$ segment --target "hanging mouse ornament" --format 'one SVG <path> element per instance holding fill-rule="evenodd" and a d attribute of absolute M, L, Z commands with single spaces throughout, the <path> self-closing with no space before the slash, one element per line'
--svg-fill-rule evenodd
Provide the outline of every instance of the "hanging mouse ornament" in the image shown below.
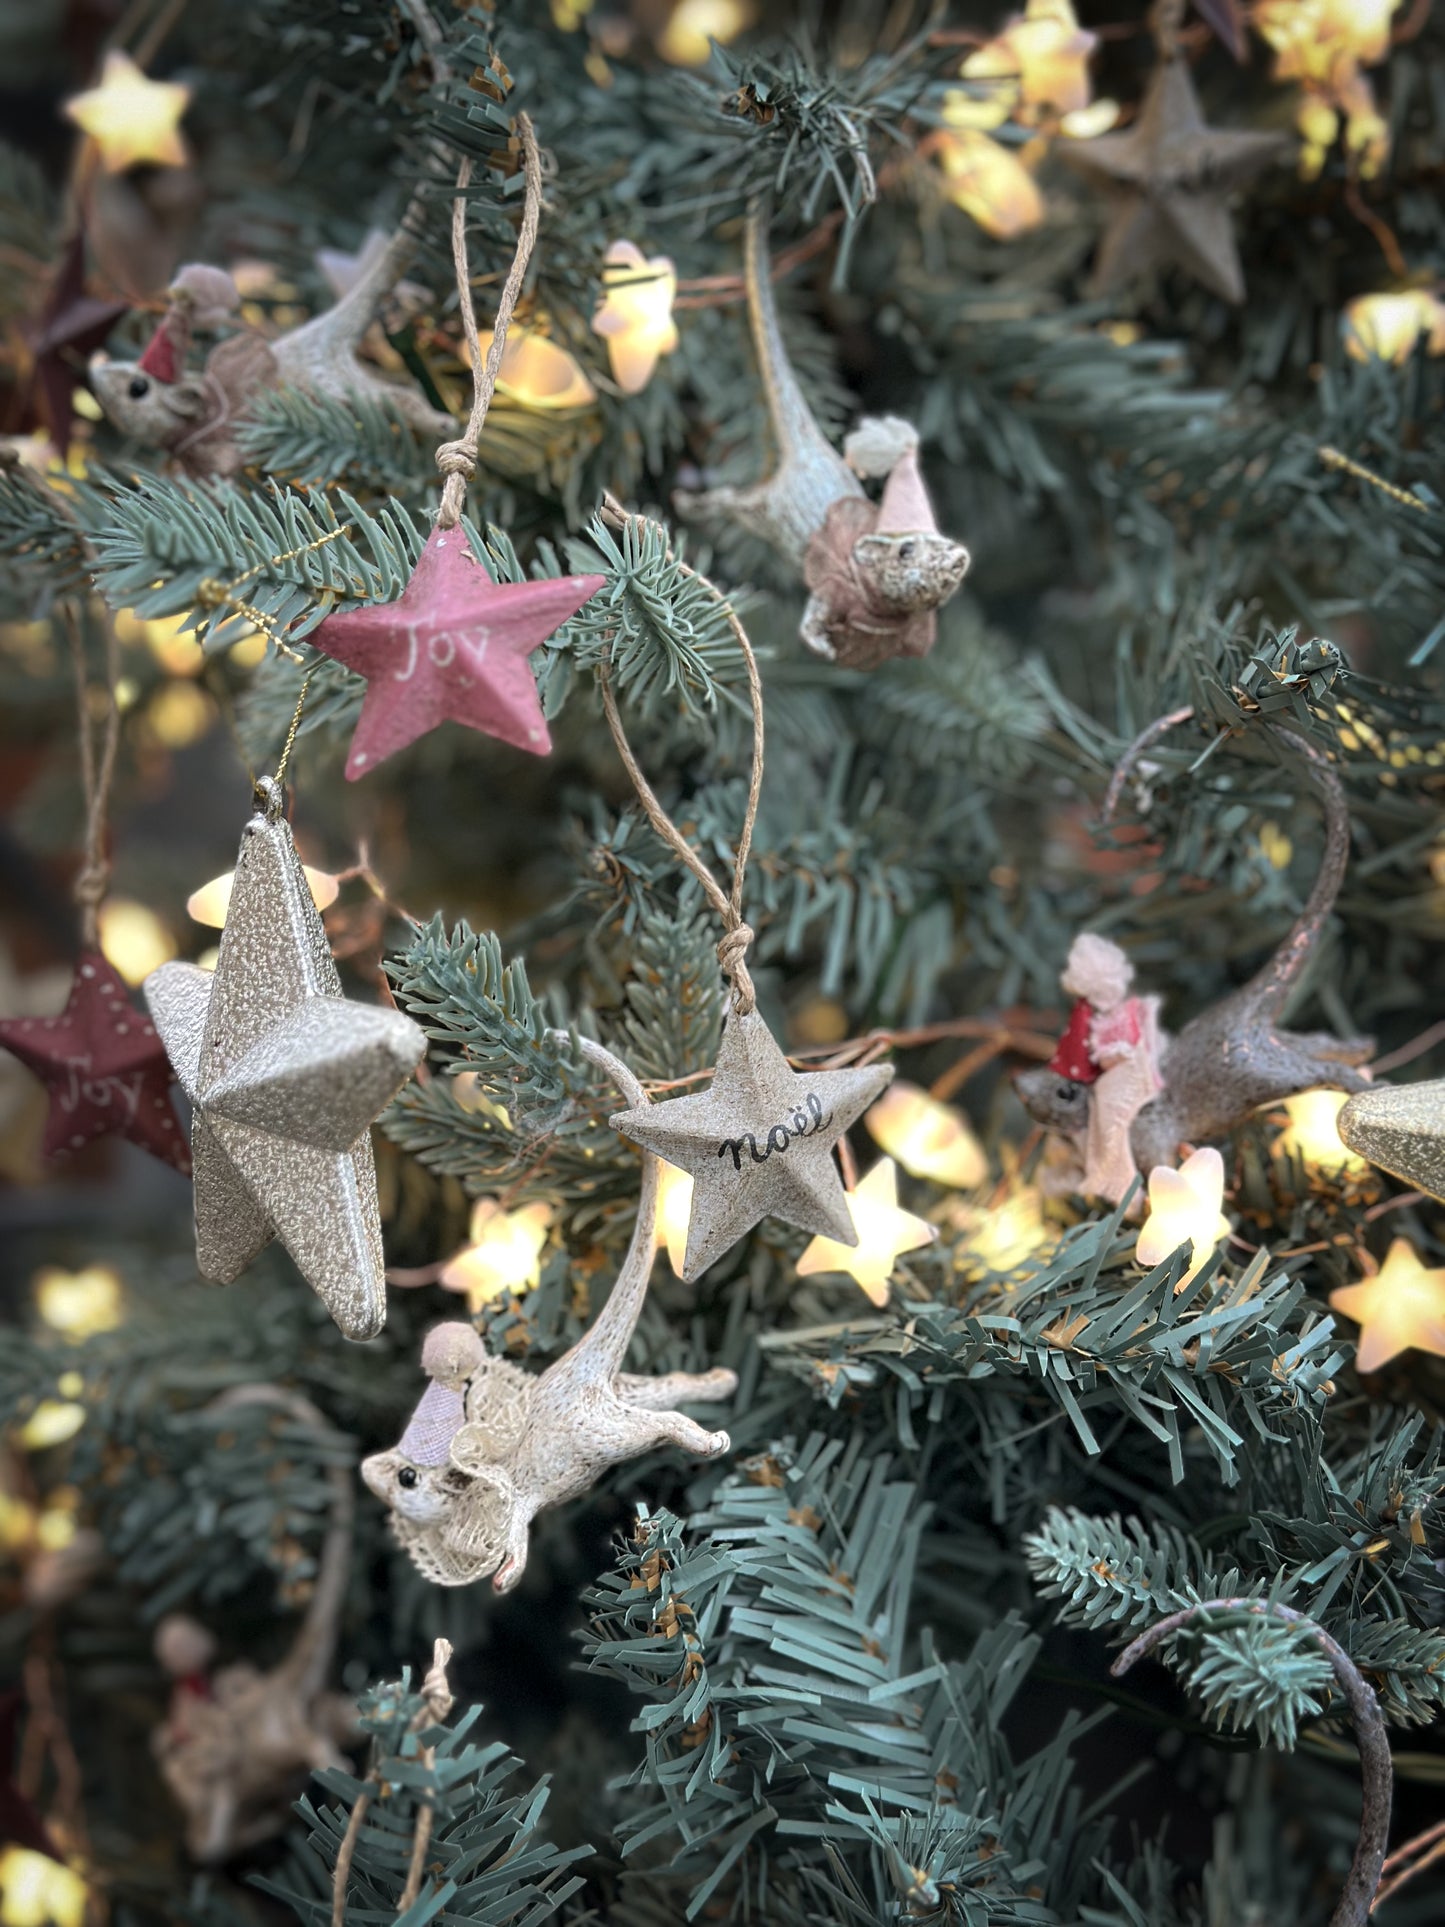
<path fill-rule="evenodd" d="M 1015 1084 L 1029 1114 L 1071 1146 L 1076 1162 L 1064 1178 L 1071 1188 L 1119 1202 L 1136 1174 L 1178 1162 L 1181 1144 L 1202 1145 L 1224 1138 L 1258 1108 L 1315 1087 L 1358 1092 L 1369 1082 L 1359 1067 L 1373 1054 L 1372 1041 L 1282 1030 L 1279 1020 L 1312 959 L 1343 880 L 1351 844 L 1348 808 L 1338 774 L 1320 751 L 1294 730 L 1274 725 L 1294 753 L 1305 759 L 1324 806 L 1326 851 L 1306 906 L 1269 960 L 1250 982 L 1170 1036 L 1157 1029 L 1157 999 L 1128 997 L 1132 968 L 1116 945 L 1097 937 L 1080 938 L 1071 954 L 1064 985 L 1080 998 L 1051 1064 L 1016 1074 Z M 1151 725 L 1125 753 L 1113 775 L 1102 813 L 1107 823 L 1134 763 L 1167 729 L 1193 715 L 1186 709 Z"/>
<path fill-rule="evenodd" d="M 936 640 L 936 611 L 956 593 L 970 564 L 967 549 L 939 533 L 918 463 L 919 436 L 910 424 L 892 417 L 863 421 L 845 445 L 849 460 L 842 459 L 818 428 L 786 355 L 773 294 L 765 204 L 757 203 L 748 212 L 744 266 L 753 336 L 776 443 L 776 467 L 766 480 L 747 488 L 724 487 L 675 497 L 679 511 L 690 517 L 727 519 L 766 541 L 797 569 L 810 593 L 800 629 L 807 647 L 845 667 L 871 668 L 893 657 L 926 656 Z M 865 496 L 858 475 L 887 477 L 879 504 Z"/>
<path fill-rule="evenodd" d="M 326 1689 L 349 1577 L 354 1502 L 349 1473 L 335 1466 L 328 1475 L 331 1491 L 330 1516 L 305 1617 L 287 1656 L 268 1673 L 245 1661 L 212 1670 L 215 1642 L 208 1630 L 187 1614 L 171 1613 L 158 1623 L 155 1642 L 156 1657 L 173 1682 L 168 1714 L 152 1735 L 152 1750 L 165 1783 L 185 1818 L 186 1851 L 203 1865 L 218 1865 L 283 1830 L 292 1806 L 313 1772 L 347 1767 L 342 1749 L 358 1737 L 354 1702 Z M 327 1434 L 326 1422 L 309 1400 L 262 1383 L 233 1388 L 208 1408 L 219 1412 L 257 1404 L 274 1405 L 293 1420 Z"/>
<path fill-rule="evenodd" d="M 86 821 L 84 857 L 72 891 L 79 910 L 80 952 L 65 1010 L 53 1017 L 24 1016 L 0 1020 L 0 1044 L 43 1081 L 50 1101 L 42 1148 L 47 1159 L 76 1151 L 98 1138 L 118 1134 L 189 1175 L 192 1159 L 170 1095 L 173 1077 L 162 1043 L 150 1019 L 133 1005 L 125 985 L 100 948 L 98 912 L 111 874 L 106 852 L 106 820 L 119 738 L 120 714 L 115 691 L 118 655 L 113 625 L 105 618 L 106 676 L 102 716 L 93 723 L 82 632 L 78 619 L 68 623 L 75 670 L 81 769 Z"/>
<path fill-rule="evenodd" d="M 658 1160 L 644 1149 L 637 1216 L 631 1242 L 606 1304 L 582 1340 L 539 1375 L 487 1354 L 476 1329 L 465 1323 L 440 1324 L 427 1336 L 421 1359 L 430 1383 L 396 1448 L 364 1460 L 361 1471 L 367 1486 L 390 1510 L 394 1532 L 423 1576 L 442 1586 L 462 1586 L 490 1574 L 497 1593 L 512 1590 L 526 1566 L 531 1521 L 540 1510 L 583 1494 L 611 1466 L 670 1444 L 709 1460 L 730 1449 L 726 1431 L 710 1432 L 673 1406 L 720 1401 L 736 1391 L 736 1374 L 726 1369 L 653 1378 L 622 1373 L 621 1366 L 643 1305 L 654 1259 L 658 1180 Z M 649 1108 L 646 1094 L 626 1065 L 589 1039 L 577 1040 L 582 1054 L 610 1075 L 637 1114 Z"/>
<path fill-rule="evenodd" d="M 363 676 L 369 685 L 348 753 L 345 775 L 353 781 L 448 719 L 534 754 L 548 754 L 551 744 L 529 657 L 605 583 L 598 574 L 496 584 L 474 553 L 461 522 L 467 480 L 474 471 L 477 449 L 537 228 L 541 202 L 541 162 L 529 119 L 518 115 L 528 190 L 522 228 L 485 362 L 480 352 L 465 245 L 465 189 L 471 163 L 463 162 L 454 204 L 453 247 L 459 297 L 474 373 L 474 404 L 464 436 L 437 449 L 437 462 L 445 477 L 436 525 L 399 600 L 342 612 L 325 619 L 308 637 L 316 648 Z"/>
<path fill-rule="evenodd" d="M 385 1282 L 371 1125 L 426 1052 L 422 1029 L 396 1010 L 364 1006 L 345 1000 L 331 952 L 283 814 L 282 771 L 256 784 L 256 812 L 244 830 L 215 974 L 181 961 L 164 965 L 147 979 L 144 990 L 159 1032 L 192 1106 L 197 1261 L 202 1277 L 228 1284 L 277 1236 L 349 1338 L 372 1338 L 385 1324 Z"/>
<path fill-rule="evenodd" d="M 145 445 L 171 453 L 186 473 L 198 477 L 232 474 L 245 463 L 234 432 L 250 401 L 264 389 L 289 386 L 346 404 L 360 399 L 391 412 L 425 434 L 448 433 L 453 423 L 410 389 L 381 377 L 358 359 L 356 350 L 381 301 L 399 280 L 414 252 L 410 209 L 395 234 L 340 301 L 307 323 L 271 341 L 250 329 L 231 335 L 212 348 L 201 371 L 187 371 L 186 360 L 194 331 L 222 326 L 236 315 L 241 298 L 229 273 L 200 263 L 182 267 L 168 291 L 169 306 L 139 361 L 98 360 L 90 368 L 91 384 L 107 416 L 122 433 Z"/>

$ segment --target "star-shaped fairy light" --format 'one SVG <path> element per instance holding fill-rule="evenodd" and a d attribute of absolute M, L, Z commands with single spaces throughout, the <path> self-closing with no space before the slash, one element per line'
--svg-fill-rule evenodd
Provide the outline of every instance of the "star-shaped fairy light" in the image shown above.
<path fill-rule="evenodd" d="M 169 1093 L 174 1076 L 152 1020 L 133 1006 L 117 970 L 97 951 L 86 951 L 78 961 L 65 1010 L 55 1017 L 23 1017 L 0 1021 L 0 1043 L 41 1079 L 50 1099 L 43 1149 L 47 1157 L 77 1150 L 96 1138 L 117 1133 L 188 1174 L 191 1157 Z"/>
<path fill-rule="evenodd" d="M 401 1012 L 347 1002 L 284 817 L 280 785 L 263 778 L 256 812 L 245 829 L 214 975 L 185 962 L 166 963 L 146 981 L 146 996 L 174 1068 L 192 1103 L 197 1263 L 202 1276 L 223 1284 L 237 1277 L 276 1236 L 348 1338 L 371 1338 L 385 1323 L 385 1290 L 380 1222 L 370 1125 L 425 1054 L 423 1031 Z"/>
<path fill-rule="evenodd" d="M 64 114 L 94 141 L 102 166 L 107 173 L 120 173 L 142 162 L 171 166 L 184 166 L 189 156 L 178 126 L 192 95 L 184 84 L 151 81 L 124 52 L 112 51 L 106 55 L 100 84 L 65 101 Z"/>
<path fill-rule="evenodd" d="M 664 1161 L 660 1166 L 657 1207 L 657 1242 L 666 1249 L 671 1268 L 675 1276 L 683 1278 L 694 1183 L 688 1173 Z"/>
<path fill-rule="evenodd" d="M 1093 278 L 1096 292 L 1109 292 L 1153 268 L 1177 265 L 1222 299 L 1236 304 L 1244 300 L 1244 282 L 1227 197 L 1280 157 L 1288 143 L 1273 132 L 1211 128 L 1205 122 L 1185 60 L 1165 56 L 1155 70 L 1135 124 L 1126 131 L 1067 146 L 1062 152 L 1074 168 L 1106 191 L 1113 208 L 1101 242 Z"/>
<path fill-rule="evenodd" d="M 551 1223 L 551 1209 L 545 1202 L 535 1202 L 509 1211 L 496 1199 L 482 1198 L 474 1204 L 469 1227 L 471 1243 L 448 1262 L 438 1280 L 444 1288 L 464 1294 L 473 1316 L 501 1295 L 522 1295 L 540 1283 L 541 1256 Z"/>
<path fill-rule="evenodd" d="M 912 1175 L 955 1189 L 969 1189 L 981 1184 L 989 1171 L 986 1156 L 963 1112 L 939 1101 L 916 1085 L 898 1079 L 866 1114 L 865 1125 L 881 1149 Z"/>
<path fill-rule="evenodd" d="M 858 1241 L 832 1147 L 892 1079 L 891 1066 L 795 1074 L 758 1012 L 731 1011 L 725 1023 L 713 1082 L 707 1091 L 617 1113 L 608 1121 L 624 1135 L 692 1175 L 694 1188 L 682 1277 L 691 1282 L 769 1215 L 852 1248 Z"/>
<path fill-rule="evenodd" d="M 797 1268 L 800 1277 L 840 1271 L 851 1276 L 874 1305 L 881 1307 L 888 1302 L 890 1281 L 899 1256 L 937 1241 L 937 1228 L 897 1204 L 896 1165 L 890 1157 L 879 1160 L 846 1196 L 857 1242 L 852 1248 L 822 1235 L 815 1237 L 800 1257 Z"/>
<path fill-rule="evenodd" d="M 1375 1276 L 1330 1292 L 1329 1306 L 1354 1320 L 1361 1326 L 1355 1365 L 1362 1372 L 1374 1372 L 1404 1351 L 1414 1349 L 1445 1357 L 1445 1268 L 1427 1269 L 1407 1239 L 1394 1238 L 1383 1264 Z"/>
<path fill-rule="evenodd" d="M 1313 1088 L 1284 1100 L 1283 1106 L 1288 1118 L 1287 1127 L 1274 1142 L 1274 1155 L 1298 1157 L 1307 1171 L 1337 1175 L 1363 1172 L 1367 1161 L 1342 1143 L 1336 1126 L 1340 1112 L 1347 1100 L 1346 1093 Z"/>
<path fill-rule="evenodd" d="M 367 678 L 368 688 L 346 762 L 346 777 L 353 781 L 448 719 L 535 754 L 547 754 L 551 742 L 528 657 L 603 585 L 604 577 L 590 574 L 497 585 L 474 554 L 462 527 L 433 530 L 399 601 L 331 615 L 308 638 L 318 649 Z"/>
<path fill-rule="evenodd" d="M 1024 13 L 1009 20 L 999 35 L 965 59 L 961 73 L 966 79 L 992 83 L 990 90 L 1004 107 L 1024 122 L 1069 115 L 1088 107 L 1091 99 L 1090 61 L 1098 36 L 1081 29 L 1070 0 L 1028 0 Z"/>
<path fill-rule="evenodd" d="M 1350 1097 L 1337 1116 L 1336 1127 L 1341 1141 L 1371 1163 L 1440 1201 L 1445 1201 L 1445 1079 L 1401 1085 L 1378 1085 Z"/>
<path fill-rule="evenodd" d="M 613 376 L 625 394 L 637 394 L 646 388 L 660 358 L 676 350 L 679 335 L 672 314 L 677 281 L 672 259 L 662 256 L 647 258 L 632 241 L 618 240 L 608 248 L 604 273 L 604 299 L 591 320 L 592 330 L 606 341 Z"/>
<path fill-rule="evenodd" d="M 1180 1288 L 1192 1280 L 1210 1259 L 1220 1241 L 1232 1231 L 1230 1221 L 1222 1212 L 1224 1165 L 1221 1153 L 1213 1146 L 1196 1150 L 1177 1171 L 1166 1165 L 1155 1166 L 1148 1178 L 1149 1215 L 1136 1243 L 1136 1262 L 1150 1269 L 1164 1262 L 1184 1243 L 1192 1244 L 1192 1261 L 1179 1282 Z"/>

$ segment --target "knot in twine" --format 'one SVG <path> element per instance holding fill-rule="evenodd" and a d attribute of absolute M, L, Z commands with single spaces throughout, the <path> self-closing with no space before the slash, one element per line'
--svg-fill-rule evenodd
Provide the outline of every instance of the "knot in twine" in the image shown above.
<path fill-rule="evenodd" d="M 436 467 L 445 478 L 458 474 L 468 481 L 474 476 L 477 464 L 475 450 L 463 439 L 440 444 L 435 453 Z"/>
<path fill-rule="evenodd" d="M 453 1697 L 447 1677 L 447 1667 L 452 1657 L 453 1649 L 449 1641 L 440 1637 L 435 1640 L 433 1661 L 422 1682 L 422 1694 L 427 1715 L 434 1724 L 446 1718 L 453 1704 Z"/>
<path fill-rule="evenodd" d="M 739 1015 L 747 1015 L 755 1008 L 756 996 L 752 980 L 745 961 L 746 953 L 754 938 L 754 930 L 745 922 L 741 920 L 728 929 L 716 946 L 716 954 L 720 968 L 733 986 L 735 1006 Z"/>
<path fill-rule="evenodd" d="M 94 911 L 106 895 L 111 869 L 110 862 L 102 857 L 87 856 L 72 885 L 74 901 L 81 907 Z"/>

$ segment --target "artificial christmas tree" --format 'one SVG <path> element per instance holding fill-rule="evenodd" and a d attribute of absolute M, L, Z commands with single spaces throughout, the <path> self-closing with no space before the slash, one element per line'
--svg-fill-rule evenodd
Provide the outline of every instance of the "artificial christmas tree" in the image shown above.
<path fill-rule="evenodd" d="M 1445 921 L 1441 304 L 1445 31 L 1434 10 L 1316 0 L 944 8 L 654 0 L 148 0 L 0 22 L 8 85 L 27 94 L 0 159 L 0 697 L 1 1170 L 8 1175 L 0 1404 L 0 1927 L 480 1922 L 966 1923 L 968 1927 L 1417 1927 L 1440 1918 L 1445 1614 L 1438 1112 Z M 147 982 L 199 1168 L 165 1132 L 99 1132 L 118 1095 L 62 1004 L 84 982 L 171 1114 L 166 1066 L 135 997 Z M 41 1165 L 51 1103 L 76 1092 L 85 1141 Z"/>

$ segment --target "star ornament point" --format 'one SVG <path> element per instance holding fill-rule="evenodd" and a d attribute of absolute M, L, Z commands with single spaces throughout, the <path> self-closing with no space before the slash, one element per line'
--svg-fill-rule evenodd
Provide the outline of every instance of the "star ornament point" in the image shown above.
<path fill-rule="evenodd" d="M 796 1264 L 799 1277 L 840 1271 L 852 1277 L 873 1304 L 881 1308 L 888 1303 L 890 1282 L 899 1255 L 937 1242 L 938 1228 L 897 1205 L 896 1163 L 887 1156 L 876 1163 L 851 1192 L 845 1193 L 857 1240 L 853 1248 L 821 1235 L 814 1238 Z"/>
<path fill-rule="evenodd" d="M 116 1132 L 189 1175 L 192 1160 L 170 1094 L 173 1077 L 164 1046 L 151 1019 L 133 1006 L 120 975 L 98 950 L 80 955 L 65 1009 L 56 1017 L 20 1017 L 0 1022 L 0 1044 L 43 1081 L 50 1099 L 42 1152 L 49 1158 L 78 1150 L 95 1139 Z"/>
<path fill-rule="evenodd" d="M 1287 137 L 1268 131 L 1212 128 L 1205 122 L 1186 61 L 1165 58 L 1154 72 L 1135 124 L 1126 131 L 1064 146 L 1065 161 L 1106 192 L 1113 207 L 1100 244 L 1093 280 L 1095 292 L 1109 292 L 1151 268 L 1176 265 L 1222 299 L 1237 305 L 1243 301 L 1246 289 L 1226 197 L 1286 153 Z"/>
<path fill-rule="evenodd" d="M 1396 1085 L 1377 1085 L 1351 1096 L 1337 1115 L 1336 1126 L 1341 1143 L 1371 1163 L 1438 1200 L 1445 1201 L 1445 1079 Z"/>
<path fill-rule="evenodd" d="M 1329 1306 L 1357 1322 L 1361 1326 L 1356 1355 L 1356 1368 L 1363 1373 L 1374 1372 L 1409 1349 L 1445 1356 L 1445 1268 L 1427 1268 L 1406 1238 L 1395 1238 L 1377 1275 L 1330 1292 Z"/>
<path fill-rule="evenodd" d="M 550 752 L 550 738 L 528 658 L 605 583 L 601 575 L 545 578 L 512 584 L 495 583 L 475 555 L 463 528 L 434 529 L 399 600 L 330 615 L 308 638 L 317 649 L 365 677 L 367 690 L 346 763 L 346 777 L 352 781 L 450 719 L 536 755 Z"/>
<path fill-rule="evenodd" d="M 385 1323 L 385 1285 L 371 1124 L 425 1054 L 425 1034 L 398 1011 L 345 1001 L 327 940 L 280 808 L 280 789 L 272 784 L 245 830 L 215 972 L 178 962 L 166 963 L 146 980 L 145 993 L 170 1060 L 192 1104 L 197 1264 L 204 1278 L 228 1284 L 277 1236 L 348 1338 L 371 1338 Z"/>
<path fill-rule="evenodd" d="M 707 1091 L 623 1111 L 608 1120 L 616 1131 L 687 1173 L 695 1180 L 682 1277 L 692 1282 L 768 1215 L 853 1248 L 858 1238 L 833 1153 L 836 1142 L 880 1094 L 892 1077 L 892 1066 L 795 1073 L 759 1014 L 732 1011 L 725 1021 L 714 1078 Z"/>
<path fill-rule="evenodd" d="M 100 83 L 64 102 L 64 114 L 93 140 L 106 173 L 120 173 L 143 162 L 173 166 L 185 166 L 189 156 L 178 126 L 191 98 L 191 89 L 183 84 L 151 81 L 124 52 L 113 50 L 106 55 Z"/>

